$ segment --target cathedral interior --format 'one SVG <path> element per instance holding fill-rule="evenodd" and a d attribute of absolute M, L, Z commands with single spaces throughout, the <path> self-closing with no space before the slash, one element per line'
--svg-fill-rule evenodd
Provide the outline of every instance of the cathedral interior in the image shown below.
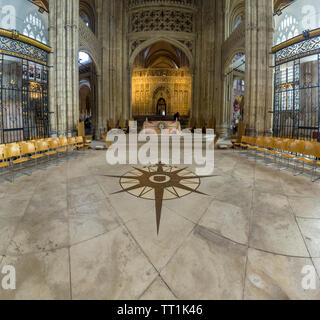
<path fill-rule="evenodd" d="M 6 0 L 0 0 L 0 300 L 320 300 L 320 4 L 317 0 Z M 153 137 L 162 141 L 168 137 L 168 162 L 155 150 Z M 208 153 L 205 161 L 210 173 L 199 169 L 199 156 Z M 184 152 L 183 161 L 173 162 L 177 151 Z M 147 163 L 140 161 L 140 155 L 146 148 Z"/>

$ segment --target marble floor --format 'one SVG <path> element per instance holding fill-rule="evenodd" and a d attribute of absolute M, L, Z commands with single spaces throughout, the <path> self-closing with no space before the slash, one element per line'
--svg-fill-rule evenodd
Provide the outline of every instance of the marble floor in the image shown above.
<path fill-rule="evenodd" d="M 105 160 L 105 152 L 92 150 L 82 157 L 17 178 L 13 184 L 2 181 L 0 185 L 0 271 L 5 264 L 16 267 L 17 287 L 13 292 L 0 289 L 0 299 L 219 299 L 320 299 L 320 186 L 320 182 L 311 183 L 310 178 L 305 176 L 294 177 L 291 172 L 278 170 L 242 157 L 231 151 L 215 151 L 215 177 L 202 179 L 198 190 L 207 195 L 192 193 L 180 199 L 167 200 L 163 202 L 160 231 L 157 236 L 156 227 L 155 201 L 140 199 L 128 193 L 111 194 L 121 189 L 118 179 L 105 175 L 122 175 L 133 169 L 128 165 L 109 166 Z M 302 271 L 305 266 L 315 267 L 316 272 L 316 290 L 305 290 L 302 285 L 303 276 Z"/>

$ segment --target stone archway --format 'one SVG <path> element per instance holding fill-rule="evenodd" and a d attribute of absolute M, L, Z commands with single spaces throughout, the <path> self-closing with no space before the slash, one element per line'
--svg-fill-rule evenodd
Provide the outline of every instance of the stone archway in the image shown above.
<path fill-rule="evenodd" d="M 92 55 L 90 55 L 89 50 L 79 50 L 79 60 L 78 64 L 79 70 L 79 121 L 84 121 L 85 123 L 86 135 L 95 135 L 98 125 L 99 111 L 98 107 L 99 103 L 98 94 L 98 86 L 97 65 Z M 84 52 L 85 56 L 81 56 Z"/>
<path fill-rule="evenodd" d="M 226 63 L 223 67 L 224 81 L 223 80 L 224 95 L 223 99 L 222 128 L 222 134 L 226 137 L 228 137 L 236 127 L 236 123 L 243 120 L 243 116 L 244 114 L 242 106 L 241 117 L 238 116 L 234 105 L 236 96 L 240 95 L 244 95 L 245 85 L 244 81 L 245 79 L 245 55 L 244 50 L 238 49 L 233 50 L 233 54 L 226 58 Z M 235 56 L 239 55 L 239 60 L 235 60 Z M 242 86 L 242 81 L 243 83 L 243 89 Z M 244 62 L 241 61 L 244 59 Z"/>
<path fill-rule="evenodd" d="M 160 99 L 164 99 L 166 103 L 166 114 L 170 114 L 171 110 L 171 95 L 169 89 L 163 86 L 160 86 L 155 90 L 153 94 L 152 105 L 152 109 L 154 114 L 157 114 L 157 106 L 158 102 Z"/>
<path fill-rule="evenodd" d="M 140 45 L 138 45 L 132 53 L 129 60 L 129 66 L 131 71 L 133 68 L 134 62 L 139 53 L 150 46 L 158 42 L 162 41 L 167 42 L 183 51 L 185 53 L 189 60 L 189 64 L 190 70 L 193 70 L 194 64 L 194 57 L 188 47 L 181 42 L 177 40 L 170 38 L 171 37 L 157 36 L 159 37 L 154 37 L 147 40 L 142 40 L 140 41 Z"/>
<path fill-rule="evenodd" d="M 178 111 L 183 115 L 188 116 L 192 107 L 193 95 L 193 57 L 191 51 L 180 41 L 163 37 L 157 37 L 142 42 L 133 52 L 129 60 L 130 68 L 130 114 L 133 116 L 155 115 L 157 111 L 156 105 L 159 98 L 161 98 L 158 93 L 162 90 L 162 97 L 167 101 L 167 116 L 174 111 Z M 177 110 L 171 110 L 172 103 L 176 106 Z M 150 57 L 157 56 L 156 60 Z M 163 60 L 159 57 L 163 54 Z M 167 63 L 169 59 L 172 63 Z"/>

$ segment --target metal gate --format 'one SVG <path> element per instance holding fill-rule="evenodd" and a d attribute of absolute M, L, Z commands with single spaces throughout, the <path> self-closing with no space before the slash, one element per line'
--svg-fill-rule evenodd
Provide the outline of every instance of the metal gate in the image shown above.
<path fill-rule="evenodd" d="M 302 59 L 297 59 L 291 63 L 290 67 L 281 70 L 281 66 L 277 66 L 275 72 L 275 95 L 274 106 L 273 129 L 274 136 L 281 137 L 286 137 L 296 139 L 316 140 L 320 141 L 320 55 L 316 55 L 317 59 L 313 61 L 313 65 L 302 63 Z"/>
<path fill-rule="evenodd" d="M 48 104 L 48 91 L 46 83 L 38 83 L 34 81 L 29 81 L 26 74 L 26 71 L 28 67 L 28 63 L 25 59 L 21 65 L 22 69 L 21 76 L 22 78 L 18 81 L 20 85 L 16 83 L 17 81 L 12 81 L 8 83 L 3 80 L 4 76 L 3 75 L 3 59 L 0 58 L 0 140 L 0 144 L 3 144 L 38 138 L 44 138 L 48 137 L 49 133 Z"/>

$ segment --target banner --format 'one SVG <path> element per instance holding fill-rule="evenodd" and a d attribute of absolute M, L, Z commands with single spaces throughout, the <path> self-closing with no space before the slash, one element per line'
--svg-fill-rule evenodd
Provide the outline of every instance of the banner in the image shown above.
<path fill-rule="evenodd" d="M 8 30 L 15 30 L 24 35 L 28 37 L 36 40 L 44 44 L 48 45 L 49 34 L 48 29 L 48 13 L 45 11 L 41 13 L 38 6 L 26 0 L 0 0 L 0 28 Z"/>

